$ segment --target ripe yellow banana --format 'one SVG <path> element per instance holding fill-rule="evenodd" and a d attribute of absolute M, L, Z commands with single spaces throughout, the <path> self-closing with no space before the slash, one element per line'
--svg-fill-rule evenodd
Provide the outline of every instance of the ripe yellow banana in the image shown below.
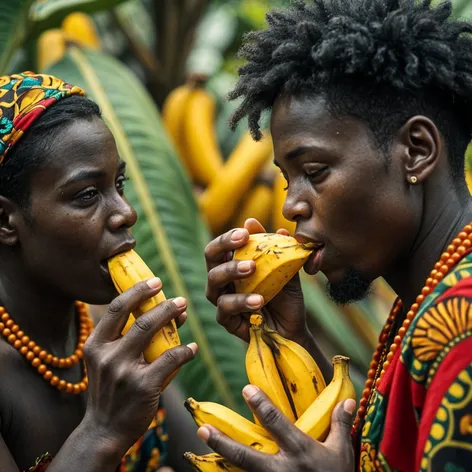
<path fill-rule="evenodd" d="M 237 212 L 243 197 L 247 194 L 260 171 L 272 155 L 272 141 L 270 136 L 266 136 L 259 142 L 254 141 L 248 131 L 241 139 L 219 172 L 218 177 L 212 181 L 199 198 L 200 207 L 205 218 L 214 234 L 220 233 L 223 228 L 227 225 Z"/>
<path fill-rule="evenodd" d="M 290 235 L 294 235 L 296 227 L 296 223 L 288 220 L 283 216 L 282 211 L 287 194 L 286 189 L 287 183 L 282 173 L 279 171 L 274 181 L 274 200 L 272 218 L 272 225 L 275 231 L 281 228 L 285 228 L 289 231 Z"/>
<path fill-rule="evenodd" d="M 132 287 L 137 283 L 154 277 L 153 273 L 135 251 L 131 250 L 112 257 L 108 262 L 109 271 L 114 284 L 118 292 L 122 293 Z M 180 340 L 175 322 L 173 320 L 155 334 L 150 343 L 143 353 L 146 361 L 150 363 L 170 348 L 180 345 Z M 161 290 L 157 295 L 146 301 L 131 315 L 123 332 L 124 333 L 130 328 L 135 319 L 167 299 Z"/>
<path fill-rule="evenodd" d="M 264 326 L 263 336 L 272 350 L 278 370 L 290 396 L 295 409 L 297 418 L 301 416 L 321 393 L 326 386 L 322 373 L 315 361 L 307 351 L 297 343 L 285 338 L 275 331 Z"/>
<path fill-rule="evenodd" d="M 61 27 L 67 38 L 82 47 L 95 50 L 101 50 L 101 42 L 93 21 L 89 15 L 81 12 L 73 12 L 67 16 L 63 21 Z"/>
<path fill-rule="evenodd" d="M 241 209 L 235 222 L 234 226 L 237 227 L 243 228 L 245 221 L 249 218 L 256 218 L 264 227 L 269 223 L 273 202 L 273 191 L 266 183 L 262 182 L 257 184 L 250 192 L 246 200 L 242 204 Z"/>
<path fill-rule="evenodd" d="M 186 452 L 184 455 L 185 460 L 192 464 L 196 471 L 201 472 L 244 472 L 239 467 L 234 466 L 224 459 L 223 457 L 216 453 L 211 453 L 200 456 L 190 452 Z"/>
<path fill-rule="evenodd" d="M 44 72 L 47 68 L 60 61 L 64 56 L 66 52 L 66 40 L 64 32 L 58 28 L 47 30 L 39 36 L 37 44 L 37 64 L 39 72 Z"/>
<path fill-rule="evenodd" d="M 192 160 L 192 166 L 195 172 L 195 179 L 200 183 L 206 186 L 214 181 L 223 165 L 223 159 L 218 144 L 215 125 L 215 113 L 216 105 L 215 100 L 212 95 L 200 86 L 197 86 L 190 96 L 184 118 L 184 130 L 187 147 Z"/>
<path fill-rule="evenodd" d="M 252 315 L 250 319 L 250 341 L 246 355 L 246 370 L 250 383 L 260 388 L 270 399 L 279 410 L 293 423 L 296 419 L 293 410 L 284 388 L 282 381 L 278 372 L 274 357 L 270 348 L 264 341 L 262 337 L 263 325 L 262 315 Z M 257 417 L 255 417 L 256 422 L 259 423 Z"/>
<path fill-rule="evenodd" d="M 255 293 L 263 295 L 265 304 L 269 302 L 290 280 L 301 268 L 313 251 L 312 244 L 300 244 L 295 238 L 278 234 L 264 233 L 250 235 L 248 243 L 234 252 L 233 259 L 238 260 L 254 260 L 256 264 L 256 271 L 249 277 L 234 281 L 236 292 L 242 293 Z"/>
<path fill-rule="evenodd" d="M 187 148 L 186 138 L 184 132 L 184 121 L 187 111 L 190 97 L 194 91 L 194 87 L 192 83 L 187 83 L 177 87 L 168 94 L 163 105 L 162 114 L 163 121 L 169 135 L 180 157 L 181 163 L 186 170 L 189 176 L 193 181 L 196 178 L 195 165 Z"/>
<path fill-rule="evenodd" d="M 244 445 L 252 447 L 260 451 L 268 453 L 276 453 L 279 449 L 278 445 L 274 442 L 268 432 L 263 428 L 251 422 L 230 409 L 217 403 L 209 402 L 198 402 L 191 397 L 185 401 L 185 406 L 192 415 L 197 425 L 200 426 L 207 424 L 213 426 L 232 439 Z"/>
<path fill-rule="evenodd" d="M 334 366 L 333 379 L 303 414 L 295 423 L 299 429 L 314 439 L 320 441 L 325 440 L 330 430 L 331 415 L 336 405 L 340 402 L 351 398 L 356 399 L 356 395 L 354 386 L 349 376 L 349 358 L 342 356 L 335 356 L 332 361 Z"/>

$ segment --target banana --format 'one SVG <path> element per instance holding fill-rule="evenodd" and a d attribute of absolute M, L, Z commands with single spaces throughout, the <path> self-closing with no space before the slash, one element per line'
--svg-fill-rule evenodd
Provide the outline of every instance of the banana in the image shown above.
<path fill-rule="evenodd" d="M 62 23 L 61 28 L 65 33 L 67 38 L 82 47 L 99 51 L 101 48 L 101 42 L 92 19 L 87 14 L 80 12 L 74 12 L 66 16 Z"/>
<path fill-rule="evenodd" d="M 164 102 L 162 112 L 162 116 L 165 126 L 178 153 L 183 166 L 192 180 L 196 179 L 195 165 L 188 150 L 184 132 L 184 119 L 187 112 L 189 100 L 194 90 L 193 84 L 189 82 L 177 87 L 169 93 Z"/>
<path fill-rule="evenodd" d="M 268 453 L 276 453 L 279 449 L 278 445 L 274 442 L 268 432 L 263 428 L 251 422 L 230 409 L 217 403 L 209 402 L 198 402 L 192 398 L 185 400 L 185 406 L 192 415 L 194 420 L 199 427 L 206 423 L 213 426 L 232 439 L 244 445 L 252 447 L 257 450 Z"/>
<path fill-rule="evenodd" d="M 194 90 L 189 99 L 186 112 L 184 116 L 184 128 L 185 138 L 192 161 L 192 166 L 195 172 L 195 180 L 205 186 L 214 181 L 223 165 L 223 159 L 218 144 L 215 125 L 215 113 L 216 105 L 214 97 L 200 85 Z"/>
<path fill-rule="evenodd" d="M 234 226 L 243 228 L 245 221 L 249 218 L 256 218 L 264 227 L 269 223 L 271 211 L 273 203 L 273 191 L 269 186 L 262 182 L 257 184 L 250 192 L 246 200 L 242 204 L 241 209 L 235 222 Z"/>
<path fill-rule="evenodd" d="M 196 471 L 201 472 L 243 472 L 241 469 L 231 464 L 218 454 L 214 453 L 205 454 L 200 456 L 190 452 L 186 452 L 184 455 L 184 459 L 186 460 L 191 464 L 192 464 Z"/>
<path fill-rule="evenodd" d="M 66 39 L 64 33 L 61 29 L 57 28 L 58 29 L 51 29 L 46 31 L 39 36 L 37 44 L 37 63 L 38 69 L 41 73 L 54 64 L 60 61 L 64 56 L 66 52 Z"/>
<path fill-rule="evenodd" d="M 330 426 L 331 415 L 336 405 L 340 402 L 350 398 L 356 399 L 356 395 L 354 386 L 349 376 L 349 358 L 342 356 L 335 356 L 332 360 L 334 367 L 333 379 L 315 400 L 295 423 L 295 426 L 315 440 L 322 441 L 326 438 L 329 432 Z"/>
<path fill-rule="evenodd" d="M 233 259 L 238 260 L 254 260 L 256 264 L 256 271 L 249 277 L 234 281 L 236 292 L 243 293 L 255 293 L 263 295 L 265 304 L 269 302 L 302 267 L 314 249 L 310 244 L 301 244 L 293 237 L 269 233 L 250 234 L 248 243 L 234 252 Z"/>
<path fill-rule="evenodd" d="M 246 132 L 230 155 L 218 174 L 218 178 L 212 181 L 199 198 L 199 203 L 201 211 L 214 234 L 220 233 L 237 212 L 243 198 L 249 191 L 255 179 L 268 160 L 272 155 L 272 140 L 268 135 L 258 142 L 254 141 L 250 134 Z"/>
<path fill-rule="evenodd" d="M 131 250 L 119 254 L 108 260 L 109 271 L 113 282 L 118 292 L 122 293 L 132 287 L 137 283 L 154 277 L 153 273 L 135 251 Z M 164 352 L 173 347 L 180 345 L 180 340 L 175 322 L 173 320 L 155 334 L 149 345 L 144 351 L 144 357 L 147 362 L 152 362 Z M 129 329 L 135 319 L 167 299 L 162 291 L 156 295 L 142 304 L 130 317 L 123 331 L 123 335 Z M 176 371 L 172 377 L 176 375 Z"/>
<path fill-rule="evenodd" d="M 286 339 L 274 330 L 264 327 L 262 335 L 264 339 L 270 347 L 274 356 L 276 365 L 294 406 L 298 418 L 302 415 L 320 394 L 326 386 L 323 376 L 316 362 L 306 350 L 296 342 Z"/>
<path fill-rule="evenodd" d="M 272 218 L 272 225 L 275 231 L 281 228 L 287 229 L 292 236 L 295 233 L 296 225 L 293 221 L 289 221 L 283 216 L 282 211 L 286 197 L 287 193 L 286 191 L 287 183 L 282 173 L 279 171 L 274 181 L 274 200 Z"/>
<path fill-rule="evenodd" d="M 250 383 L 260 388 L 270 399 L 279 410 L 293 423 L 296 419 L 279 374 L 277 368 L 274 357 L 270 348 L 264 341 L 262 337 L 263 321 L 261 315 L 252 315 L 250 319 L 250 341 L 246 356 L 246 369 Z M 259 420 L 255 417 L 257 424 Z"/>

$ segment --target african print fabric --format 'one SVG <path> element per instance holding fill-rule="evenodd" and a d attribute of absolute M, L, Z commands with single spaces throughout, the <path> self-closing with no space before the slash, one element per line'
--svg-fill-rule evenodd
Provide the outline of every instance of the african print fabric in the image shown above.
<path fill-rule="evenodd" d="M 24 73 L 0 77 L 0 164 L 3 162 L 8 152 L 37 118 L 49 107 L 61 99 L 73 95 L 80 95 L 85 96 L 85 92 L 78 86 L 70 85 L 55 77 L 47 75 L 24 72 Z"/>
<path fill-rule="evenodd" d="M 470 251 L 427 297 L 405 335 L 401 348 L 397 351 L 378 388 L 374 393 L 368 407 L 362 434 L 359 470 L 367 472 L 374 471 L 397 472 L 464 472 L 472 470 L 472 255 Z"/>

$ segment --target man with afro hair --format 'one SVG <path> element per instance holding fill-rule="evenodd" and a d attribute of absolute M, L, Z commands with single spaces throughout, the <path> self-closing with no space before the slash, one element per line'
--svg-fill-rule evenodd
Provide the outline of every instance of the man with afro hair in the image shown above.
<path fill-rule="evenodd" d="M 448 471 L 455 472 L 472 470 L 472 203 L 465 179 L 464 157 L 472 136 L 472 23 L 453 18 L 450 0 L 433 7 L 431 0 L 303 0 L 267 14 L 267 28 L 247 35 L 240 54 L 246 61 L 239 71 L 239 80 L 229 98 L 241 100 L 230 124 L 234 127 L 246 116 L 254 139 L 262 138 L 260 122 L 264 112 L 271 111 L 270 132 L 274 146 L 274 160 L 288 183 L 283 214 L 297 225 L 295 235 L 300 242 L 313 242 L 318 247 L 303 269 L 312 276 L 320 270 L 327 278 L 329 295 L 341 305 L 364 297 L 375 279 L 383 276 L 398 295 L 379 338 L 361 398 L 340 403 L 333 412 L 329 436 L 322 442 L 313 440 L 290 423 L 257 387 L 248 386 L 242 391 L 248 403 L 281 448 L 272 455 L 236 443 L 208 424 L 201 427 L 198 434 L 216 451 L 240 468 L 252 472 Z M 209 270 L 207 296 L 217 307 L 217 320 L 231 333 L 248 341 L 248 314 L 262 309 L 267 323 L 286 337 L 298 342 L 313 355 L 329 383 L 332 376 L 332 364 L 323 356 L 308 329 L 298 275 L 267 306 L 258 294 L 234 294 L 232 282 L 255 272 L 254 261 L 231 261 L 227 254 L 246 243 L 250 233 L 266 231 L 257 221 L 249 218 L 243 228 L 237 228 L 213 240 L 205 250 Z"/>

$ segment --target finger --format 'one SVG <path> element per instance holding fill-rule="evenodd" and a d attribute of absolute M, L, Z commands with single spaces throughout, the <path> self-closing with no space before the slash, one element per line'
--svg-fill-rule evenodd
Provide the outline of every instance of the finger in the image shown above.
<path fill-rule="evenodd" d="M 93 340 L 102 342 L 113 341 L 120 337 L 120 335 L 129 317 L 130 313 L 134 311 L 145 301 L 158 293 L 162 287 L 162 281 L 158 278 L 154 278 L 147 281 L 140 282 L 114 299 L 110 304 L 107 312 L 98 323 L 91 336 Z"/>
<path fill-rule="evenodd" d="M 290 236 L 290 235 L 289 231 L 284 228 L 281 228 L 276 231 L 277 234 L 285 235 L 286 236 Z"/>
<path fill-rule="evenodd" d="M 257 294 L 228 294 L 221 296 L 218 300 L 217 305 L 218 309 L 216 318 L 218 323 L 222 325 L 229 332 L 247 341 L 249 340 L 249 314 L 259 310 L 263 307 L 263 297 Z M 247 319 L 244 315 L 244 312 L 248 314 Z"/>
<path fill-rule="evenodd" d="M 248 231 L 251 234 L 262 233 L 266 233 L 266 231 L 264 227 L 257 219 L 253 218 L 250 218 L 245 221 L 244 226 Z"/>
<path fill-rule="evenodd" d="M 187 312 L 184 312 L 175 319 L 175 321 L 177 328 L 180 328 L 186 321 L 188 317 L 188 316 Z"/>
<path fill-rule="evenodd" d="M 263 427 L 267 430 L 277 443 L 281 449 L 292 451 L 297 451 L 306 439 L 306 435 L 296 427 L 292 423 L 280 410 L 276 408 L 264 392 L 254 385 L 247 385 L 243 390 L 243 395 L 252 412 L 257 416 Z"/>
<path fill-rule="evenodd" d="M 150 343 L 154 335 L 161 329 L 184 312 L 187 306 L 187 301 L 181 296 L 171 300 L 167 300 L 162 302 L 136 319 L 127 333 L 125 334 L 120 342 L 120 349 L 133 358 L 139 356 Z"/>
<path fill-rule="evenodd" d="M 232 261 L 220 264 L 209 271 L 208 276 L 208 282 L 206 290 L 206 296 L 209 301 L 215 305 L 219 296 L 221 295 L 221 289 L 227 286 L 235 280 L 246 278 L 253 274 L 256 268 L 255 262 L 251 260 L 240 261 L 232 260 Z"/>
<path fill-rule="evenodd" d="M 259 452 L 252 448 L 236 442 L 228 437 L 212 426 L 208 425 L 204 425 L 198 429 L 197 435 L 209 445 L 214 451 L 218 453 L 234 465 L 248 472 L 256 471 L 261 472 L 272 471 L 276 470 L 274 463 L 276 456 Z"/>
<path fill-rule="evenodd" d="M 356 407 L 356 403 L 354 399 L 348 399 L 338 404 L 333 411 L 331 419 L 330 433 L 325 441 L 326 445 L 330 444 L 339 450 L 339 445 L 346 443 L 351 444 L 349 440 L 351 434 L 351 430 L 353 422 L 353 415 Z"/>
<path fill-rule="evenodd" d="M 209 243 L 205 249 L 205 254 L 207 269 L 208 272 L 221 263 L 225 262 L 227 253 L 233 251 L 238 248 L 243 246 L 247 241 L 249 237 L 249 234 L 247 230 L 242 228 L 236 228 L 220 236 Z"/>
<path fill-rule="evenodd" d="M 183 365 L 192 360 L 198 352 L 198 347 L 196 343 L 189 343 L 191 344 L 178 346 L 167 350 L 146 368 L 150 372 L 146 374 L 156 382 L 156 388 L 162 388 L 168 378 L 178 369 Z"/>

